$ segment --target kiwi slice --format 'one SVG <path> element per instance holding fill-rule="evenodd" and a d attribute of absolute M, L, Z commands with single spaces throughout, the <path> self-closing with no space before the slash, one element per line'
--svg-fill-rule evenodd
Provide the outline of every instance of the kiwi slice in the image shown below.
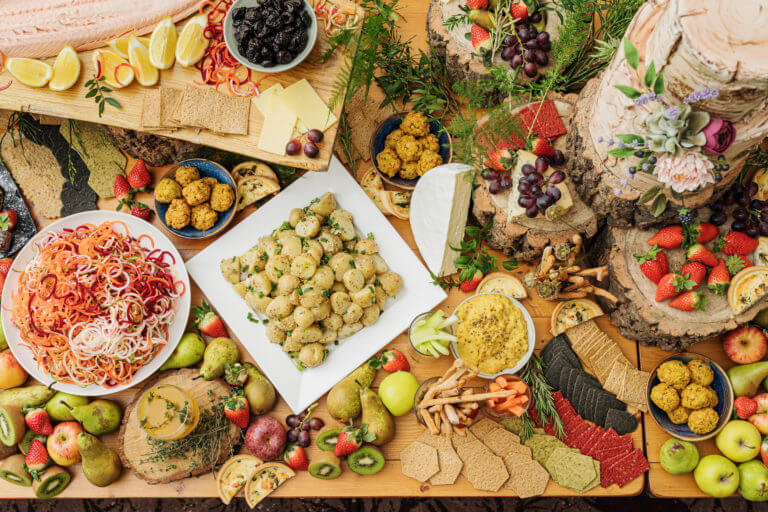
<path fill-rule="evenodd" d="M 72 476 L 64 469 L 58 466 L 51 466 L 40 475 L 39 480 L 34 481 L 33 486 L 34 491 L 37 497 L 43 499 L 55 497 L 63 491 L 69 485 Z"/>
<path fill-rule="evenodd" d="M 38 439 L 45 446 L 47 441 L 47 436 L 40 434 L 28 429 L 25 433 L 18 445 L 19 450 L 25 455 L 28 453 L 30 445 L 34 439 Z"/>
<path fill-rule="evenodd" d="M 324 451 L 334 451 L 341 429 L 337 428 L 332 429 L 328 429 L 323 431 L 318 435 L 316 439 L 316 443 L 317 447 Z"/>
<path fill-rule="evenodd" d="M 341 466 L 340 459 L 330 452 L 323 452 L 315 456 L 309 465 L 308 470 L 311 476 L 315 477 L 315 478 L 328 480 L 336 478 L 341 475 L 342 470 Z"/>
<path fill-rule="evenodd" d="M 378 473 L 385 466 L 385 460 L 383 455 L 379 450 L 372 446 L 364 446 L 347 456 L 347 463 L 350 470 L 361 475 L 372 475 Z"/>
<path fill-rule="evenodd" d="M 0 408 L 0 442 L 7 446 L 13 446 L 20 442 L 25 432 L 26 428 L 23 415 L 20 407 L 7 405 L 2 405 Z"/>
<path fill-rule="evenodd" d="M 16 454 L 9 457 L 0 462 L 0 477 L 13 484 L 28 487 L 32 485 L 32 480 L 25 468 L 25 457 L 20 454 Z"/>

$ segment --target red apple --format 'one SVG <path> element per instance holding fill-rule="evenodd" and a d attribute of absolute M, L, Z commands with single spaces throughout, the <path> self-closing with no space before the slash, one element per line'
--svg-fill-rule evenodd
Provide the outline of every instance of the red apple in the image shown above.
<path fill-rule="evenodd" d="M 764 435 L 768 434 L 768 393 L 762 393 L 752 398 L 757 402 L 757 409 L 756 413 L 749 417 L 749 422 L 751 423 Z"/>
<path fill-rule="evenodd" d="M 17 387 L 24 384 L 28 376 L 27 372 L 23 369 L 14 356 L 11 350 L 7 349 L 0 353 L 0 388 L 7 389 Z"/>
<path fill-rule="evenodd" d="M 83 431 L 81 425 L 75 421 L 67 421 L 58 424 L 48 438 L 47 443 L 47 450 L 51 458 L 57 464 L 61 466 L 68 466 L 80 462 L 81 458 L 77 443 L 77 437 Z"/>
<path fill-rule="evenodd" d="M 767 467 L 768 465 L 768 436 L 767 436 L 765 437 L 764 437 L 761 444 L 760 451 L 761 458 L 763 462 Z"/>
<path fill-rule="evenodd" d="M 723 347 L 726 354 L 732 361 L 738 364 L 750 364 L 762 360 L 768 350 L 768 339 L 760 329 L 754 326 L 743 326 L 735 329 L 727 334 L 724 339 Z"/>
<path fill-rule="evenodd" d="M 262 416 L 256 420 L 248 427 L 245 438 L 245 445 L 255 456 L 265 461 L 281 458 L 286 445 L 286 431 L 280 422 L 272 416 Z"/>

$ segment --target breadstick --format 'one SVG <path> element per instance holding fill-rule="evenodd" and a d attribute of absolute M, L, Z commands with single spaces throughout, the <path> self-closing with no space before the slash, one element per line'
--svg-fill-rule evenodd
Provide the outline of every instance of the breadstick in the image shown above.
<path fill-rule="evenodd" d="M 430 413 L 425 410 L 419 410 L 419 414 L 424 421 L 427 427 L 432 435 L 438 435 L 440 432 L 433 420 Z"/>
<path fill-rule="evenodd" d="M 419 405 L 420 408 L 427 408 L 434 405 L 442 405 L 469 402 L 476 402 L 489 399 L 500 398 L 505 398 L 516 395 L 518 391 L 512 390 L 503 390 L 501 391 L 484 393 L 463 397 L 453 397 L 439 398 L 422 401 Z"/>

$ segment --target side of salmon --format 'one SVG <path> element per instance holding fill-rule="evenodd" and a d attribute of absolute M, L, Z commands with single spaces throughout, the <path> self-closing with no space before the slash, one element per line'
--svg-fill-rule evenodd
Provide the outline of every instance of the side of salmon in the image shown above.
<path fill-rule="evenodd" d="M 201 0 L 0 0 L 0 49 L 8 56 L 39 58 L 56 56 L 65 45 L 70 45 L 77 50 L 85 50 L 103 46 L 107 41 L 133 33 L 139 35 L 151 32 L 157 23 L 166 16 L 171 16 L 176 23 L 199 9 Z"/>

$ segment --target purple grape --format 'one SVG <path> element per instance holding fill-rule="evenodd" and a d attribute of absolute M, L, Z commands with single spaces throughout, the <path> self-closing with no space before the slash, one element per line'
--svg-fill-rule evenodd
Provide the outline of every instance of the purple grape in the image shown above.
<path fill-rule="evenodd" d="M 747 211 L 748 210 L 746 210 L 742 208 L 736 208 L 731 214 L 734 219 L 734 220 L 745 221 L 746 221 L 749 215 Z"/>
<path fill-rule="evenodd" d="M 529 15 L 529 20 L 533 23 L 538 23 L 542 21 L 542 14 L 538 11 L 535 12 Z"/>
<path fill-rule="evenodd" d="M 310 129 L 307 133 L 307 137 L 309 141 L 316 143 L 320 143 L 323 139 L 324 135 L 322 131 L 317 129 Z"/>
<path fill-rule="evenodd" d="M 732 206 L 735 202 L 735 197 L 733 191 L 730 190 L 725 192 L 721 199 L 722 204 L 727 207 L 728 206 Z"/>
<path fill-rule="evenodd" d="M 488 168 L 487 168 L 482 171 L 482 177 L 487 180 L 494 180 L 498 179 L 499 175 L 498 171 L 494 169 Z"/>
<path fill-rule="evenodd" d="M 737 231 L 741 232 L 745 231 L 746 227 L 746 223 L 743 221 L 736 221 L 732 222 L 730 227 L 732 231 Z"/>
<path fill-rule="evenodd" d="M 523 52 L 523 57 L 526 62 L 533 62 L 535 59 L 535 51 L 533 50 L 525 50 L 524 54 Z"/>
<path fill-rule="evenodd" d="M 711 205 L 710 204 L 710 209 L 714 212 L 720 212 L 724 211 L 725 207 L 719 202 L 716 202 Z"/>
<path fill-rule="evenodd" d="M 537 206 L 534 205 L 527 208 L 526 207 L 525 213 L 527 217 L 532 218 L 536 217 L 538 215 L 539 211 L 537 207 Z"/>
<path fill-rule="evenodd" d="M 737 182 L 732 185 L 731 190 L 735 194 L 740 194 L 746 190 L 744 186 L 741 183 Z"/>
<path fill-rule="evenodd" d="M 529 77 L 532 78 L 536 76 L 538 72 L 538 68 L 535 63 L 531 62 L 529 62 L 525 64 L 524 69 L 525 74 Z"/>
<path fill-rule="evenodd" d="M 762 236 L 768 236 L 768 221 L 764 221 L 759 223 L 758 228 L 759 234 Z"/>
<path fill-rule="evenodd" d="M 514 46 L 514 53 L 517 55 L 522 55 L 523 51 L 523 49 L 521 45 L 518 45 Z"/>
<path fill-rule="evenodd" d="M 559 200 L 561 197 L 561 193 L 560 189 L 554 186 L 551 186 L 546 189 L 546 195 L 552 198 L 555 202 Z"/>
<path fill-rule="evenodd" d="M 539 156 L 535 161 L 534 168 L 535 166 L 535 171 L 539 173 L 543 173 L 548 169 L 549 165 L 549 160 L 544 156 Z"/>
<path fill-rule="evenodd" d="M 315 418 L 310 419 L 309 424 L 311 428 L 311 429 L 316 431 L 322 429 L 324 426 L 324 422 L 322 419 L 314 417 Z"/>
<path fill-rule="evenodd" d="M 548 57 L 546 53 L 542 50 L 541 49 L 537 49 L 536 51 L 535 49 L 535 62 L 540 66 L 546 66 L 548 63 Z"/>
<path fill-rule="evenodd" d="M 540 33 L 539 33 L 536 38 L 537 42 L 541 45 L 545 44 L 550 41 L 550 36 L 548 32 L 544 31 Z"/>
<path fill-rule="evenodd" d="M 290 415 L 286 417 L 286 422 L 287 426 L 293 428 L 297 426 L 300 422 L 299 417 L 296 415 Z"/>
<path fill-rule="evenodd" d="M 758 199 L 753 199 L 750 204 L 750 209 L 755 210 L 761 210 L 764 206 L 765 205 L 764 201 L 762 201 Z"/>
<path fill-rule="evenodd" d="M 536 199 L 536 204 L 539 210 L 543 213 L 554 203 L 553 199 L 549 196 L 543 195 Z"/>
<path fill-rule="evenodd" d="M 502 189 L 502 190 L 506 190 L 512 187 L 513 183 L 511 177 L 507 175 L 503 175 L 499 180 L 499 183 Z"/>
<path fill-rule="evenodd" d="M 758 187 L 757 183 L 753 182 L 751 182 L 747 185 L 746 190 L 747 193 L 750 197 L 755 195 L 758 191 Z"/>
<path fill-rule="evenodd" d="M 526 42 L 525 42 L 524 46 L 528 49 L 533 50 L 538 49 L 538 44 L 536 40 L 537 39 L 531 39 Z"/>
<path fill-rule="evenodd" d="M 727 221 L 727 217 L 725 213 L 723 212 L 714 212 L 710 218 L 709 222 L 714 225 L 716 226 L 720 226 L 726 223 Z"/>
<path fill-rule="evenodd" d="M 531 206 L 535 205 L 535 198 L 534 198 L 530 196 L 526 195 L 518 198 L 518 205 L 524 208 L 527 208 Z"/>
<path fill-rule="evenodd" d="M 529 164 L 526 164 L 522 165 L 521 170 L 524 176 L 532 175 L 536 172 L 536 168 L 533 165 Z"/>
<path fill-rule="evenodd" d="M 504 39 L 502 44 L 507 47 L 513 47 L 516 43 L 517 45 L 517 40 L 515 36 L 511 35 L 507 35 Z"/>
<path fill-rule="evenodd" d="M 761 221 L 768 221 L 768 210 L 765 209 L 761 211 L 760 216 Z"/>
<path fill-rule="evenodd" d="M 519 192 L 523 194 L 527 194 L 530 193 L 531 187 L 530 183 L 520 181 L 517 188 Z"/>
<path fill-rule="evenodd" d="M 504 48 L 503 49 L 500 54 L 501 59 L 505 61 L 511 61 L 511 60 L 515 55 L 514 47 L 508 46 Z"/>
<path fill-rule="evenodd" d="M 540 49 L 541 49 L 546 52 L 550 51 L 551 49 L 551 41 L 548 41 L 548 42 L 542 45 L 540 45 Z"/>
<path fill-rule="evenodd" d="M 549 180 L 550 183 L 555 185 L 560 183 L 564 181 L 565 177 L 565 173 L 562 171 L 555 171 L 550 175 Z"/>
<path fill-rule="evenodd" d="M 532 185 L 530 191 L 530 195 L 537 198 L 541 196 L 543 193 L 541 188 L 540 185 Z"/>
<path fill-rule="evenodd" d="M 319 153 L 319 149 L 317 145 L 312 142 L 306 142 L 303 148 L 304 154 L 309 158 L 316 158 Z"/>
<path fill-rule="evenodd" d="M 308 447 L 310 444 L 310 439 L 311 441 L 310 435 L 308 431 L 303 431 L 298 434 L 298 438 L 297 441 L 299 445 L 300 446 L 304 447 Z"/>
<path fill-rule="evenodd" d="M 492 194 L 497 194 L 501 192 L 502 191 L 499 180 L 495 180 L 491 181 L 490 182 L 488 186 L 489 192 Z"/>
<path fill-rule="evenodd" d="M 531 34 L 529 29 L 525 27 L 521 27 L 519 31 L 518 32 L 518 36 L 520 40 L 520 41 L 524 43 L 528 41 L 533 37 Z"/>
<path fill-rule="evenodd" d="M 519 68 L 523 63 L 523 58 L 521 55 L 517 54 L 515 55 L 514 55 L 510 61 L 510 66 L 515 69 Z"/>
<path fill-rule="evenodd" d="M 758 226 L 756 223 L 750 222 L 752 223 L 747 224 L 745 231 L 744 231 L 748 236 L 753 237 L 757 237 L 759 232 Z"/>
<path fill-rule="evenodd" d="M 290 443 L 295 443 L 298 439 L 298 433 L 296 430 L 292 429 L 287 432 L 287 441 Z"/>
<path fill-rule="evenodd" d="M 737 202 L 740 206 L 745 207 L 749 206 L 751 202 L 750 196 L 745 193 L 741 193 L 737 198 Z"/>
<path fill-rule="evenodd" d="M 303 431 L 307 431 L 311 430 L 311 428 L 308 422 L 301 424 L 301 430 Z"/>
<path fill-rule="evenodd" d="M 544 183 L 545 179 L 543 175 L 539 173 L 531 174 L 532 178 L 532 184 L 541 186 Z"/>
<path fill-rule="evenodd" d="M 290 141 L 289 142 L 286 146 L 286 154 L 292 156 L 297 155 L 301 150 L 301 145 L 299 141 L 295 139 Z"/>
<path fill-rule="evenodd" d="M 558 166 L 564 164 L 566 160 L 566 158 L 564 154 L 561 150 L 557 149 L 556 148 L 555 153 L 555 154 L 552 160 L 553 165 L 557 165 Z"/>

